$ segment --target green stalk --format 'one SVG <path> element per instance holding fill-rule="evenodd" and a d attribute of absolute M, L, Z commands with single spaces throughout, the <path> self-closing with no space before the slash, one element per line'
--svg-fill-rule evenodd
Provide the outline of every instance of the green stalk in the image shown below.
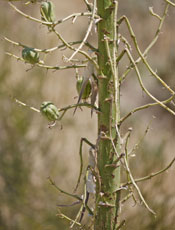
<path fill-rule="evenodd" d="M 116 65 L 117 41 L 118 34 L 117 27 L 117 17 L 118 1 L 104 0 L 97 0 L 97 5 L 98 15 L 103 19 L 98 24 L 98 48 L 99 52 L 98 55 L 99 73 L 98 75 L 99 79 L 98 83 L 99 91 L 99 106 L 101 113 L 98 114 L 98 133 L 99 141 L 97 159 L 97 165 L 99 172 L 99 179 L 97 188 L 96 199 L 95 226 L 95 230 L 115 230 L 119 224 L 119 210 L 120 192 L 116 192 L 120 185 L 120 167 L 116 164 L 117 158 L 120 154 L 119 132 L 116 126 L 120 120 L 120 107 L 118 69 Z M 117 150 L 117 154 L 112 145 L 114 144 Z"/>

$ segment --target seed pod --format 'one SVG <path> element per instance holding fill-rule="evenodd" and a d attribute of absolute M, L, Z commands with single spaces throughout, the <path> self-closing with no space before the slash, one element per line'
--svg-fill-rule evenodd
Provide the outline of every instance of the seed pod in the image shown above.
<path fill-rule="evenodd" d="M 79 77 L 77 80 L 76 84 L 76 88 L 79 95 L 79 97 L 81 93 L 82 94 L 81 97 L 81 99 L 85 99 L 84 100 L 88 98 L 90 96 L 91 92 L 91 83 L 89 79 L 86 81 L 85 82 L 83 77 Z"/>
<path fill-rule="evenodd" d="M 52 2 L 51 1 L 49 2 L 42 2 L 41 5 L 40 9 L 41 15 L 41 19 L 44 21 L 50 22 L 54 22 L 55 21 L 54 6 Z"/>
<path fill-rule="evenodd" d="M 58 120 L 59 116 L 59 112 L 57 107 L 51 102 L 47 101 L 48 102 L 43 102 L 40 107 L 40 110 L 43 115 L 50 121 L 54 121 Z"/>
<path fill-rule="evenodd" d="M 22 52 L 22 56 L 25 61 L 31 63 L 31 64 L 35 64 L 39 62 L 39 53 L 32 48 L 27 47 L 23 49 Z"/>

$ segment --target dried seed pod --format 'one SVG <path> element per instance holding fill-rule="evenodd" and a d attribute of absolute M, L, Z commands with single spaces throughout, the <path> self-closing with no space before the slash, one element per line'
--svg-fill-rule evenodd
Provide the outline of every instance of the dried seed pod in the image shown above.
<path fill-rule="evenodd" d="M 86 80 L 88 81 L 84 81 L 84 78 L 83 77 L 79 77 L 77 80 L 76 84 L 76 88 L 79 95 L 79 97 L 81 93 L 82 94 L 81 97 L 81 99 L 85 99 L 84 100 L 88 98 L 89 97 L 91 93 L 91 87 L 92 89 L 91 84 L 91 83 L 89 79 Z"/>
<path fill-rule="evenodd" d="M 52 102 L 46 101 L 47 102 L 43 102 L 40 107 L 40 110 L 43 115 L 50 121 L 54 121 L 58 120 L 59 116 L 59 112 L 58 109 Z"/>
<path fill-rule="evenodd" d="M 55 20 L 54 8 L 54 4 L 50 1 L 48 2 L 42 2 L 41 5 L 40 9 L 41 15 L 41 19 L 44 21 L 50 22 L 54 22 Z"/>
<path fill-rule="evenodd" d="M 27 47 L 23 49 L 22 52 L 22 56 L 25 61 L 31 63 L 31 64 L 35 64 L 39 62 L 39 53 L 32 48 Z"/>

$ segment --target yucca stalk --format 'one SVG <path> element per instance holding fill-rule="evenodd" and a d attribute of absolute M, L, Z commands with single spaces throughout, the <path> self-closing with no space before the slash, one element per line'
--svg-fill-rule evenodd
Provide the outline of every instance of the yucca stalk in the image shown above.
<path fill-rule="evenodd" d="M 96 197 L 97 209 L 95 220 L 95 230 L 109 230 L 116 229 L 118 224 L 119 200 L 120 195 L 117 191 L 120 184 L 120 167 L 116 164 L 117 160 L 117 154 L 120 155 L 119 133 L 117 124 L 120 118 L 120 106 L 119 89 L 118 70 L 116 61 L 117 47 L 117 39 L 118 35 L 117 28 L 117 17 L 118 1 L 104 0 L 97 0 L 97 6 L 98 14 L 101 18 L 98 24 L 98 49 L 99 51 L 98 55 L 99 73 L 99 107 L 101 112 L 98 116 L 98 129 L 99 141 L 97 158 L 97 162 L 99 173 L 99 182 L 97 188 L 97 193 Z"/>

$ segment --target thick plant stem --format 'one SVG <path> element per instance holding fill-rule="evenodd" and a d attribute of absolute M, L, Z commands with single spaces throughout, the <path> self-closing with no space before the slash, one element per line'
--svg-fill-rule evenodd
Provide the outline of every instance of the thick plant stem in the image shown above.
<path fill-rule="evenodd" d="M 98 51 L 99 49 L 98 57 L 99 71 L 98 75 L 99 99 L 99 107 L 101 112 L 98 116 L 98 132 L 99 140 L 98 144 L 97 163 L 99 174 L 99 180 L 97 188 L 96 199 L 95 226 L 94 230 L 115 230 L 119 224 L 119 210 L 120 192 L 118 190 L 120 183 L 120 170 L 119 161 L 116 160 L 120 155 L 119 130 L 117 125 L 120 119 L 120 107 L 119 90 L 118 69 L 116 65 L 117 41 L 118 34 L 117 29 L 117 17 L 118 1 L 104 0 L 97 0 L 97 6 L 98 14 L 102 20 L 98 22 Z M 117 154 L 116 152 L 113 145 L 115 145 L 115 149 L 117 149 Z"/>

